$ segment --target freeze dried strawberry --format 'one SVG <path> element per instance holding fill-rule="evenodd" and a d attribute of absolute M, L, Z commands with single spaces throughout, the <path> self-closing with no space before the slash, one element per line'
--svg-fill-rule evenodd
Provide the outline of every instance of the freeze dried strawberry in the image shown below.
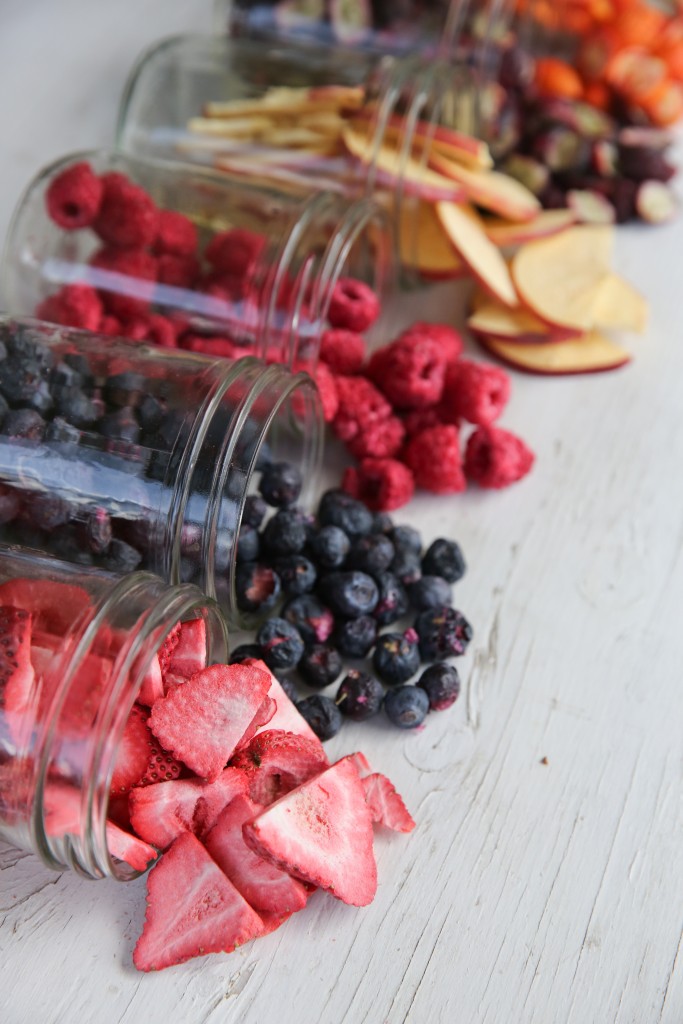
<path fill-rule="evenodd" d="M 165 638 L 158 652 L 158 659 L 162 675 L 168 671 L 171 659 L 180 639 L 181 623 L 179 622 L 174 625 Z"/>
<path fill-rule="evenodd" d="M 103 184 L 87 162 L 77 162 L 58 174 L 51 182 L 46 191 L 45 198 L 48 214 L 55 223 L 66 230 L 74 230 L 90 226 L 97 215 L 103 194 Z"/>
<path fill-rule="evenodd" d="M 348 443 L 360 433 L 372 425 L 388 418 L 392 413 L 392 408 L 386 399 L 372 383 L 364 377 L 351 377 L 337 376 L 336 381 L 337 391 L 339 399 L 339 408 L 332 425 L 334 433 L 343 441 Z"/>
<path fill-rule="evenodd" d="M 147 909 L 143 931 L 132 954 L 135 966 L 142 971 L 158 970 L 212 952 L 228 952 L 260 934 L 263 926 L 260 918 L 233 886 L 194 835 L 187 833 L 178 838 L 150 872 L 147 885 Z"/>
<path fill-rule="evenodd" d="M 101 176 L 103 192 L 98 211 L 92 225 L 94 231 L 107 245 L 124 249 L 139 249 L 153 242 L 157 233 L 158 219 L 158 212 L 151 198 L 143 189 L 132 182 L 124 175 L 118 172 L 110 172 Z"/>
<path fill-rule="evenodd" d="M 245 796 L 237 796 L 221 813 L 217 822 L 206 837 L 205 846 L 217 864 L 248 903 L 258 912 L 283 915 L 298 911 L 304 907 L 307 901 L 307 892 L 303 885 L 284 871 L 263 858 L 249 847 L 244 840 L 242 828 L 245 823 L 252 820 L 263 808 Z"/>
<path fill-rule="evenodd" d="M 395 456 L 401 449 L 405 435 L 405 429 L 400 419 L 392 415 L 379 422 L 368 425 L 366 429 L 356 435 L 348 444 L 349 450 L 357 459 L 372 458 L 389 458 Z"/>
<path fill-rule="evenodd" d="M 439 402 L 443 391 L 446 365 L 446 358 L 438 342 L 423 334 L 406 334 L 396 341 L 375 353 L 368 364 L 367 373 L 396 409 L 411 409 L 428 407 Z"/>
<path fill-rule="evenodd" d="M 189 679 L 206 666 L 207 651 L 206 644 L 206 625 L 203 619 L 199 618 L 181 623 L 177 641 L 174 645 L 169 657 L 166 670 L 162 672 L 164 679 L 164 684 L 167 692 L 171 683 L 176 684 L 181 681 Z"/>
<path fill-rule="evenodd" d="M 452 417 L 464 419 L 471 423 L 484 426 L 489 425 L 501 415 L 509 399 L 510 393 L 510 377 L 501 369 L 494 366 L 462 359 L 448 367 L 444 386 L 443 405 L 448 411 L 448 420 Z"/>
<path fill-rule="evenodd" d="M 32 615 L 23 609 L 5 605 L 0 608 L 0 728 L 4 716 L 11 739 L 16 746 L 21 747 L 21 739 L 30 720 L 29 712 L 34 695 L 35 673 L 31 658 L 31 641 Z"/>
<path fill-rule="evenodd" d="M 344 375 L 353 375 L 361 371 L 365 359 L 366 343 L 362 335 L 354 331 L 336 328 L 331 328 L 322 333 L 320 343 L 320 358 L 333 372 Z"/>
<path fill-rule="evenodd" d="M 368 805 L 374 822 L 381 824 L 392 830 L 406 833 L 412 831 L 415 826 L 415 822 L 405 806 L 404 802 L 389 779 L 381 773 L 373 773 L 362 778 L 362 783 Z"/>
<path fill-rule="evenodd" d="M 63 287 L 55 295 L 51 296 L 39 305 L 36 310 L 36 316 L 47 321 L 65 326 L 84 329 L 94 331 L 99 329 L 103 314 L 102 302 L 93 288 L 85 284 L 71 284 Z"/>
<path fill-rule="evenodd" d="M 188 217 L 174 210 L 159 210 L 157 216 L 157 230 L 153 246 L 154 252 L 158 254 L 170 254 L 180 256 L 192 256 L 197 250 L 198 239 L 196 226 Z"/>
<path fill-rule="evenodd" d="M 380 311 L 380 303 L 375 293 L 369 286 L 354 278 L 340 278 L 336 283 L 333 289 L 328 310 L 328 318 L 330 325 L 334 328 L 344 329 L 359 333 L 368 329 L 376 320 Z"/>
<path fill-rule="evenodd" d="M 157 699 L 164 696 L 164 687 L 159 658 L 158 655 L 154 655 L 151 661 L 148 669 L 143 679 L 137 698 L 137 702 L 150 708 Z"/>
<path fill-rule="evenodd" d="M 204 254 L 205 258 L 214 269 L 222 274 L 233 275 L 238 278 L 242 278 L 251 272 L 266 246 L 267 240 L 265 236 L 259 234 L 243 228 L 235 228 L 216 234 L 207 245 Z"/>
<path fill-rule="evenodd" d="M 401 334 L 399 340 L 418 335 L 436 342 L 447 364 L 454 362 L 459 358 L 463 350 L 464 345 L 462 337 L 457 330 L 445 324 L 421 322 L 415 322 L 405 331 Z"/>
<path fill-rule="evenodd" d="M 465 452 L 465 472 L 468 479 L 473 481 L 483 488 L 497 489 L 505 487 L 523 478 L 532 468 L 535 458 L 534 454 L 519 437 L 506 430 L 490 426 L 477 428 L 469 437 Z"/>
<path fill-rule="evenodd" d="M 227 762 L 266 695 L 270 685 L 270 675 L 254 667 L 236 664 L 228 666 L 215 665 L 198 672 L 182 685 L 176 687 L 165 697 L 155 703 L 150 716 L 150 728 L 161 744 L 197 774 L 211 781 L 216 779 Z"/>
<path fill-rule="evenodd" d="M 150 735 L 147 723 L 148 716 L 141 707 L 134 705 L 128 717 L 117 753 L 110 788 L 111 794 L 120 794 L 128 792 L 141 778 L 147 769 L 150 755 Z"/>
<path fill-rule="evenodd" d="M 197 779 L 180 779 L 131 790 L 129 797 L 130 821 L 135 832 L 144 840 L 163 850 L 179 835 L 188 830 L 202 839 L 216 822 L 220 813 L 236 796 L 246 793 L 247 779 L 244 773 L 233 768 L 225 768 L 214 782 L 207 783 Z"/>
<path fill-rule="evenodd" d="M 243 826 L 244 839 L 251 848 L 276 865 L 304 881 L 324 888 L 341 901 L 358 906 L 368 905 L 374 897 L 377 885 L 376 865 L 373 850 L 372 819 L 357 768 L 351 759 L 345 758 L 281 798 L 254 819 Z"/>
<path fill-rule="evenodd" d="M 281 796 L 320 772 L 327 767 L 328 761 L 319 744 L 299 735 L 275 729 L 270 729 L 257 734 L 247 746 L 236 753 L 231 760 L 231 766 L 246 771 L 249 781 L 249 794 L 252 800 L 264 805 L 270 804 Z"/>
<path fill-rule="evenodd" d="M 362 752 L 357 751 L 347 756 L 353 761 L 362 781 L 367 775 L 372 774 L 372 769 L 368 760 Z"/>
<path fill-rule="evenodd" d="M 257 732 L 270 723 L 276 712 L 277 708 L 275 700 L 268 695 L 266 695 L 253 718 L 239 742 L 236 748 L 236 752 L 247 746 Z"/>
<path fill-rule="evenodd" d="M 157 858 L 157 852 L 154 848 L 135 836 L 123 830 L 109 819 L 106 823 L 106 837 L 108 850 L 111 856 L 125 862 L 138 871 L 143 872 L 147 869 L 149 863 Z"/>
<path fill-rule="evenodd" d="M 412 472 L 406 465 L 394 459 L 368 459 L 361 460 L 358 467 L 350 467 L 345 471 L 342 482 L 342 489 L 352 496 L 359 499 L 374 511 L 391 511 L 404 506 L 414 495 L 415 483 Z"/>
<path fill-rule="evenodd" d="M 321 742 L 285 692 L 277 678 L 267 667 L 263 661 L 256 659 L 246 659 L 243 664 L 257 667 L 261 670 L 267 672 L 270 678 L 270 687 L 267 694 L 275 701 L 277 710 L 269 723 L 270 729 L 276 729 L 305 737 L 317 745 L 320 753 L 325 759 L 325 764 L 329 763 Z"/>
<path fill-rule="evenodd" d="M 183 770 L 183 765 L 160 746 L 149 733 L 149 756 L 147 766 L 136 786 L 145 787 L 167 781 L 178 779 Z"/>
<path fill-rule="evenodd" d="M 81 828 L 81 799 L 79 790 L 74 786 L 50 780 L 45 787 L 43 795 L 43 826 L 47 835 L 56 838 L 69 834 L 80 834 Z"/>
<path fill-rule="evenodd" d="M 460 452 L 459 434 L 457 428 L 451 425 L 443 425 L 426 429 L 410 439 L 404 454 L 406 464 L 413 472 L 417 486 L 429 491 L 440 494 L 461 492 L 467 487 Z"/>

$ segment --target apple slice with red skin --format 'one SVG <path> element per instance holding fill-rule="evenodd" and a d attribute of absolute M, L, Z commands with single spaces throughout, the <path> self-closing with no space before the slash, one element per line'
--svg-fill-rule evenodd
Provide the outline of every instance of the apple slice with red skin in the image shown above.
<path fill-rule="evenodd" d="M 396 186 L 400 184 L 405 192 L 433 202 L 442 200 L 455 201 L 461 200 L 464 195 L 463 190 L 457 183 L 430 169 L 411 156 L 405 156 L 397 149 L 389 145 L 381 145 L 376 149 L 372 138 L 347 126 L 342 135 L 344 144 L 349 153 L 367 167 L 373 166 L 377 173 L 378 183 Z"/>
<path fill-rule="evenodd" d="M 447 236 L 464 262 L 482 286 L 496 299 L 505 305 L 513 308 L 518 306 L 518 297 L 507 265 L 499 250 L 487 238 L 481 218 L 470 206 L 439 201 L 436 205 L 436 212 Z"/>
<path fill-rule="evenodd" d="M 516 246 L 541 238 L 549 237 L 562 231 L 573 225 L 577 218 L 573 210 L 567 209 L 542 210 L 531 220 L 524 222 L 516 222 L 497 217 L 486 218 L 483 222 L 485 231 L 489 239 L 498 247 Z"/>
<path fill-rule="evenodd" d="M 419 121 L 415 124 L 414 137 L 416 144 L 426 143 L 446 158 L 457 161 L 475 169 L 487 170 L 493 167 L 493 161 L 487 144 L 473 136 L 442 125 L 431 125 L 427 122 Z M 388 117 L 385 139 L 393 141 L 404 137 L 406 123 L 403 116 L 395 114 Z M 376 118 L 376 112 L 371 104 L 367 109 L 357 114 L 350 126 L 365 132 L 367 123 Z"/>
<path fill-rule="evenodd" d="M 468 318 L 467 326 L 474 335 L 510 343 L 523 344 L 536 344 L 553 343 L 583 337 L 582 333 L 569 328 L 552 329 L 528 310 L 523 308 L 511 309 L 487 297 L 480 302 Z"/>
<path fill-rule="evenodd" d="M 437 173 L 460 184 L 464 189 L 470 201 L 481 207 L 514 221 L 529 221 L 535 218 L 541 210 L 541 204 L 537 197 L 517 180 L 500 172 L 487 170 L 472 170 L 433 151 L 429 155 L 429 166 Z"/>
<path fill-rule="evenodd" d="M 603 372 L 617 369 L 627 364 L 631 358 L 630 354 L 620 346 L 595 331 L 573 340 L 529 343 L 507 342 L 478 334 L 476 338 L 486 351 L 511 367 L 531 374 L 558 376 Z"/>
<path fill-rule="evenodd" d="M 453 279 L 468 274 L 467 268 L 449 240 L 432 204 L 422 201 L 416 204 L 404 203 L 400 211 L 399 232 L 399 246 L 401 262 L 406 266 L 416 270 L 426 277 L 433 280 Z"/>

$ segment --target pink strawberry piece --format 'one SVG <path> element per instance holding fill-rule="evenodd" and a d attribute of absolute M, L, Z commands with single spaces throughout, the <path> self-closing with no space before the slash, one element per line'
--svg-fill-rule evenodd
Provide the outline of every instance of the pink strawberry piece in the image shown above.
<path fill-rule="evenodd" d="M 249 779 L 249 792 L 252 800 L 267 805 L 324 770 L 328 764 L 327 757 L 317 744 L 305 737 L 279 730 L 270 729 L 260 733 L 252 739 L 248 746 L 238 751 L 231 760 L 231 765 L 246 771 Z"/>
<path fill-rule="evenodd" d="M 354 761 L 354 763 L 358 771 L 359 775 L 362 779 L 373 772 L 371 766 L 365 755 L 361 751 L 357 751 L 347 756 Z"/>
<path fill-rule="evenodd" d="M 164 696 L 164 686 L 159 658 L 156 653 L 152 658 L 148 669 L 143 679 L 137 698 L 138 702 L 146 706 L 151 707 L 157 699 Z"/>
<path fill-rule="evenodd" d="M 211 781 L 217 778 L 252 720 L 268 691 L 270 684 L 270 675 L 253 666 L 236 664 L 228 666 L 216 665 L 205 669 L 155 703 L 150 716 L 150 728 L 164 748 L 171 752 L 198 775 Z"/>
<path fill-rule="evenodd" d="M 0 611 L 0 719 L 4 715 L 9 733 L 15 745 L 20 748 L 30 725 L 30 709 L 35 696 L 35 674 L 31 659 L 31 636 L 32 616 L 25 610 L 11 606 L 1 606 Z"/>
<path fill-rule="evenodd" d="M 178 683 L 178 678 L 187 680 L 205 668 L 207 655 L 206 644 L 206 626 L 203 619 L 196 619 L 181 623 L 177 642 L 170 654 L 164 677 L 169 676 Z M 166 678 L 163 678 L 167 689 L 168 685 Z"/>
<path fill-rule="evenodd" d="M 374 821 L 392 830 L 407 833 L 412 831 L 415 826 L 415 822 L 406 807 L 402 799 L 389 779 L 381 773 L 374 773 L 363 778 L 362 782 L 366 800 Z"/>
<path fill-rule="evenodd" d="M 150 734 L 147 724 L 148 715 L 139 706 L 133 706 L 127 720 L 119 747 L 113 772 L 110 789 L 111 794 L 123 794 L 127 792 L 138 783 L 148 767 L 150 752 Z"/>
<path fill-rule="evenodd" d="M 214 783 L 206 783 L 196 779 L 184 779 L 133 789 L 129 797 L 130 818 L 133 829 L 142 839 L 163 850 L 184 832 L 192 832 L 202 838 L 215 824 L 222 810 L 237 796 L 246 793 L 247 779 L 244 773 L 234 768 L 225 768 Z"/>
<path fill-rule="evenodd" d="M 144 927 L 133 954 L 134 965 L 140 970 L 151 971 L 182 963 L 194 957 L 214 952 L 229 952 L 260 934 L 263 929 L 263 922 L 218 867 L 196 837 L 187 832 L 178 838 L 150 872 L 147 885 L 147 910 Z"/>
<path fill-rule="evenodd" d="M 90 607 L 90 598 L 87 592 L 79 586 L 42 579 L 17 578 L 0 585 L 0 605 L 8 605 L 31 612 L 34 630 L 42 630 L 60 637 L 73 630 L 80 614 Z"/>
<path fill-rule="evenodd" d="M 317 743 L 321 751 L 323 751 L 322 744 L 306 721 L 286 694 L 276 677 L 272 674 L 263 661 L 256 659 L 246 659 L 243 664 L 256 667 L 268 673 L 271 681 L 268 693 L 271 698 L 275 700 L 277 709 L 275 714 L 268 724 L 270 728 L 292 733 L 306 737 Z"/>
<path fill-rule="evenodd" d="M 109 819 L 106 824 L 106 834 L 108 850 L 111 856 L 128 864 L 137 871 L 144 872 L 151 861 L 157 859 L 157 851 L 152 847 L 135 836 L 123 830 Z"/>
<path fill-rule="evenodd" d="M 283 915 L 298 911 L 306 905 L 307 892 L 303 885 L 284 871 L 265 860 L 246 845 L 242 831 L 243 824 L 256 816 L 263 808 L 245 796 L 238 796 L 224 809 L 205 840 L 205 846 L 213 858 L 249 904 L 257 911 Z"/>
<path fill-rule="evenodd" d="M 70 833 L 76 835 L 80 834 L 81 828 L 81 798 L 78 789 L 65 783 L 50 781 L 45 788 L 43 796 L 43 823 L 46 834 L 54 838 L 60 837 Z"/>
<path fill-rule="evenodd" d="M 267 725 L 275 715 L 277 709 L 277 705 L 274 699 L 267 694 L 250 724 L 238 744 L 236 750 L 240 750 L 248 745 L 256 733 Z"/>
<path fill-rule="evenodd" d="M 177 647 L 180 640 L 181 627 L 181 623 L 176 623 L 166 637 L 158 651 L 158 659 L 162 675 L 165 675 L 168 670 L 173 654 Z"/>
<path fill-rule="evenodd" d="M 296 877 L 325 889 L 343 902 L 358 906 L 368 905 L 374 897 L 377 886 L 377 871 L 374 857 L 372 819 L 357 768 L 351 759 L 344 758 L 274 803 L 252 821 L 243 825 L 243 834 L 246 842 L 253 850 Z"/>

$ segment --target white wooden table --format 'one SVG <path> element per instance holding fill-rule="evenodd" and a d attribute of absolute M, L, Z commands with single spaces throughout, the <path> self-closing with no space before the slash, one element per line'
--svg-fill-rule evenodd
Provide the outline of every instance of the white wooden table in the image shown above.
<path fill-rule="evenodd" d="M 652 324 L 630 367 L 610 374 L 561 379 L 514 376 L 514 396 L 503 423 L 529 440 L 539 456 L 532 477 L 503 493 L 416 499 L 401 518 L 422 528 L 426 536 L 457 535 L 471 569 L 457 589 L 457 602 L 476 627 L 475 641 L 463 664 L 464 694 L 452 711 L 431 717 L 425 730 L 405 736 L 380 723 L 345 728 L 332 746 L 333 755 L 360 746 L 402 791 L 419 824 L 412 836 L 377 839 L 380 888 L 373 906 L 357 911 L 319 893 L 278 932 L 229 956 L 213 956 L 148 977 L 133 970 L 130 954 L 144 917 L 144 878 L 128 885 L 88 882 L 44 870 L 37 858 L 0 844 L 0 1021 L 4 1024 L 165 1024 L 171 1022 L 413 1024 L 561 1024 L 679 1024 L 683 1019 L 683 819 L 681 811 L 683 611 L 683 220 L 669 228 L 619 231 L 618 266 L 652 301 Z M 110 142 L 118 97 L 131 61 L 148 42 L 176 31 L 210 28 L 210 0 L 3 0 L 0 29 L 1 233 L 22 187 L 44 162 L 70 151 Z"/>

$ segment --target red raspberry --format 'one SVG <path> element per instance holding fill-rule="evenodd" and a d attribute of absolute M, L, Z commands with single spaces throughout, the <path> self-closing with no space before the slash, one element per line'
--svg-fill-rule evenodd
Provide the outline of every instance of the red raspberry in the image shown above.
<path fill-rule="evenodd" d="M 157 217 L 157 232 L 153 247 L 155 253 L 161 255 L 192 256 L 196 253 L 198 241 L 196 226 L 189 218 L 173 210 L 159 210 Z"/>
<path fill-rule="evenodd" d="M 181 347 L 187 351 L 203 353 L 202 354 L 227 358 L 234 358 L 236 353 L 236 349 L 233 343 L 229 339 L 221 337 L 208 337 L 197 335 L 184 335 L 182 339 Z"/>
<path fill-rule="evenodd" d="M 104 188 L 101 204 L 93 225 L 94 230 L 103 241 L 113 247 L 127 249 L 140 248 L 153 242 L 157 232 L 158 212 L 151 198 L 143 189 L 132 182 L 124 175 L 117 172 L 111 172 L 101 177 Z"/>
<path fill-rule="evenodd" d="M 336 381 L 333 375 L 327 366 L 321 363 L 317 365 L 316 369 L 312 374 L 316 382 L 322 403 L 323 415 L 325 422 L 332 422 L 337 414 L 339 407 L 339 396 Z"/>
<path fill-rule="evenodd" d="M 510 392 L 510 380 L 508 375 L 500 368 L 491 365 L 460 360 L 448 367 L 445 383 L 442 403 L 448 419 L 461 417 L 471 423 L 484 426 L 489 425 L 501 415 L 509 398 Z"/>
<path fill-rule="evenodd" d="M 350 441 L 348 446 L 350 451 L 358 459 L 371 458 L 389 458 L 395 456 L 401 449 L 405 435 L 405 429 L 401 421 L 395 416 L 391 416 L 386 419 L 371 424 Z"/>
<path fill-rule="evenodd" d="M 410 441 L 405 452 L 405 461 L 415 474 L 415 481 L 418 486 L 434 493 L 455 493 L 465 490 L 466 484 L 461 458 L 458 429 L 451 425 L 443 425 L 429 428 L 414 436 Z"/>
<path fill-rule="evenodd" d="M 107 311 L 123 320 L 127 320 L 146 312 L 153 297 L 157 270 L 156 259 L 142 250 L 125 250 L 103 247 L 95 253 L 90 262 L 91 267 L 103 274 L 91 273 L 90 278 L 98 290 Z"/>
<path fill-rule="evenodd" d="M 330 325 L 334 328 L 343 328 L 359 333 L 368 329 L 376 320 L 380 311 L 380 302 L 371 288 L 362 282 L 353 278 L 340 278 L 334 286 L 330 300 L 328 312 L 328 318 Z"/>
<path fill-rule="evenodd" d="M 403 415 L 402 420 L 406 435 L 410 437 L 428 428 L 440 425 L 442 422 L 438 407 L 431 407 L 423 409 L 413 410 Z"/>
<path fill-rule="evenodd" d="M 124 333 L 122 325 L 119 319 L 110 315 L 103 316 L 98 329 L 99 333 L 113 337 L 122 336 Z"/>
<path fill-rule="evenodd" d="M 330 367 L 334 372 L 346 375 L 352 375 L 360 372 L 364 362 L 366 346 L 364 338 L 356 332 L 342 329 L 328 329 L 321 335 L 320 350 L 320 359 Z"/>
<path fill-rule="evenodd" d="M 368 366 L 368 374 L 396 408 L 403 409 L 423 408 L 439 403 L 444 385 L 446 361 L 438 343 L 424 335 L 415 334 L 404 336 L 373 355 Z"/>
<path fill-rule="evenodd" d="M 345 471 L 342 483 L 343 490 L 362 501 L 373 511 L 392 511 L 405 505 L 413 497 L 415 484 L 411 471 L 402 463 L 393 459 L 363 459 L 357 467 L 350 467 Z"/>
<path fill-rule="evenodd" d="M 150 328 L 150 317 L 144 314 L 127 317 L 121 324 L 119 334 L 129 340 L 140 342 L 148 340 Z"/>
<path fill-rule="evenodd" d="M 214 269 L 222 274 L 230 275 L 238 278 L 242 278 L 251 272 L 266 246 L 267 240 L 264 236 L 246 229 L 234 228 L 215 235 L 207 245 L 205 251 L 205 257 Z"/>
<path fill-rule="evenodd" d="M 78 162 L 57 175 L 48 186 L 45 197 L 48 214 L 55 223 L 68 231 L 86 227 L 92 224 L 98 213 L 103 193 L 103 184 L 87 162 Z"/>
<path fill-rule="evenodd" d="M 65 326 L 95 331 L 99 328 L 103 314 L 102 304 L 95 290 L 87 284 L 74 284 L 65 286 L 57 293 L 49 298 L 39 305 L 35 314 L 40 318 Z"/>
<path fill-rule="evenodd" d="M 333 430 L 340 439 L 348 443 L 358 434 L 372 425 L 388 418 L 392 412 L 391 406 L 371 382 L 364 377 L 351 377 L 337 376 L 336 382 L 339 399 L 339 409 L 333 423 Z"/>
<path fill-rule="evenodd" d="M 401 336 L 399 340 L 417 334 L 437 342 L 439 346 L 447 364 L 453 362 L 459 358 L 463 350 L 463 339 L 459 332 L 448 325 L 422 322 L 415 322 Z"/>
<path fill-rule="evenodd" d="M 148 319 L 148 328 L 146 338 L 152 343 L 162 347 L 173 348 L 177 348 L 177 339 L 175 325 L 166 317 L 159 314 L 151 314 Z"/>
<path fill-rule="evenodd" d="M 505 487 L 524 477 L 532 468 L 535 458 L 533 453 L 520 438 L 508 431 L 490 426 L 483 426 L 473 431 L 468 440 L 465 452 L 465 471 L 467 478 L 477 483 L 480 487 L 496 489 Z"/>
<path fill-rule="evenodd" d="M 191 289 L 195 285 L 201 270 L 199 262 L 193 255 L 188 256 L 171 254 L 162 254 L 157 258 L 158 278 L 159 283 L 174 287 Z"/>

